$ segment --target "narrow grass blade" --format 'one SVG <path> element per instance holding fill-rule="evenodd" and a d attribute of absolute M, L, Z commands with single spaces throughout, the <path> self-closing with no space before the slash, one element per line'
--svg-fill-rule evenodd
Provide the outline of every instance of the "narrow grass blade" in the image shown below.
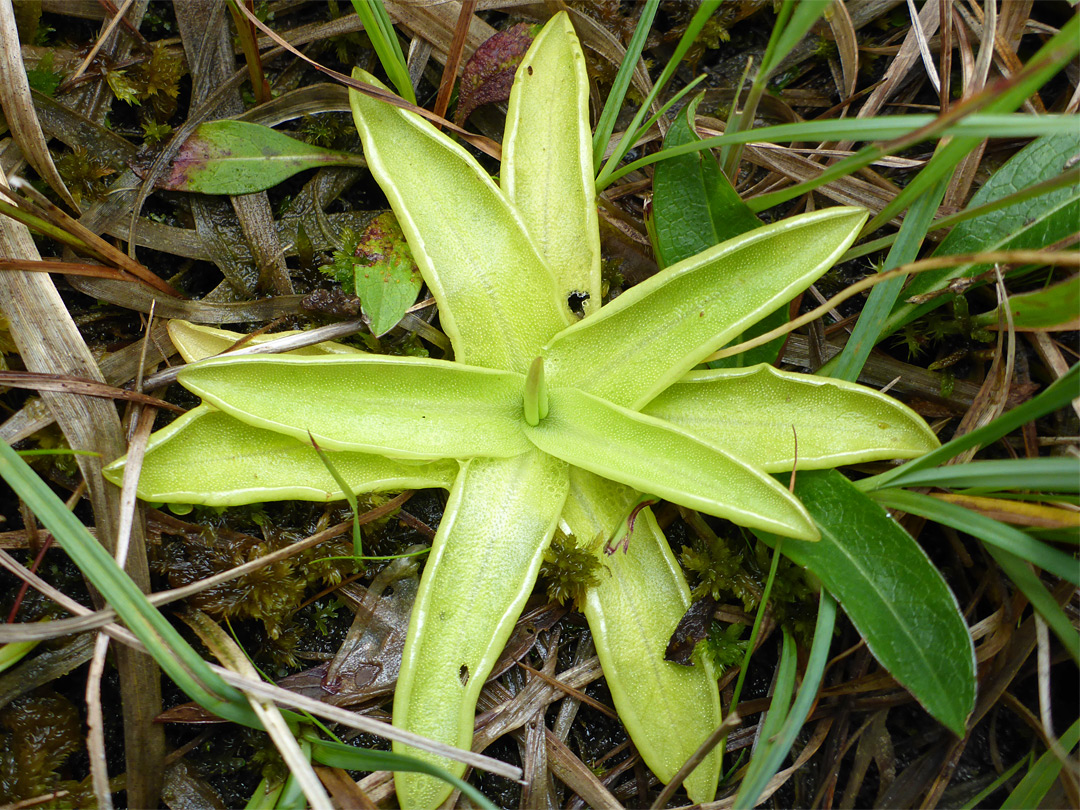
<path fill-rule="evenodd" d="M 1023 404 L 1009 411 L 983 427 L 948 442 L 937 449 L 904 465 L 860 482 L 859 487 L 865 491 L 892 485 L 893 481 L 901 476 L 939 465 L 972 447 L 988 445 L 1025 424 L 1046 414 L 1067 406 L 1077 396 L 1077 387 L 1080 380 L 1080 364 L 1077 364 L 1045 390 Z"/>
<path fill-rule="evenodd" d="M 1046 796 L 1063 767 L 1061 760 L 1051 751 L 1046 751 L 1039 758 L 1001 805 L 1002 810 L 1018 810 L 1042 806 Z M 1061 736 L 1058 741 L 1064 751 L 1071 752 L 1080 740 L 1080 720 L 1073 723 Z"/>
<path fill-rule="evenodd" d="M 147 599 L 112 557 L 39 477 L 6 443 L 0 442 L 0 474 L 54 537 L 84 574 L 104 596 L 165 672 L 186 694 L 205 708 L 223 718 L 258 728 L 259 722 L 240 693 L 221 679 Z"/>
<path fill-rule="evenodd" d="M 486 810 L 496 810 L 495 805 L 476 788 L 443 768 L 416 757 L 385 751 L 360 748 L 342 743 L 324 740 L 308 734 L 304 739 L 311 745 L 312 760 L 326 766 L 358 771 L 371 771 L 384 770 L 421 773 L 441 779 L 461 791 L 473 804 Z"/>
<path fill-rule="evenodd" d="M 616 120 L 621 110 L 635 70 L 639 60 L 659 4 L 659 0 L 647 0 L 642 8 L 634 34 L 629 44 L 598 121 L 593 138 L 593 172 L 599 173 L 604 153 L 613 132 Z"/>
<path fill-rule="evenodd" d="M 871 492 L 871 497 L 888 507 L 923 516 L 978 538 L 988 544 L 1007 551 L 1056 576 L 1080 587 L 1080 574 L 1074 557 L 1037 540 L 1020 530 L 955 504 L 925 495 L 905 490 L 889 489 Z"/>
<path fill-rule="evenodd" d="M 1077 493 L 1080 489 L 1080 460 L 1068 457 L 1044 457 L 978 461 L 919 470 L 897 476 L 889 483 L 893 487 L 909 487 L 936 486 L 946 488 L 973 487 L 985 491 L 1023 489 L 1028 490 L 1040 490 L 1047 493 L 1066 492 Z"/>
<path fill-rule="evenodd" d="M 382 66 L 400 96 L 412 104 L 416 104 L 416 97 L 410 79 L 407 65 L 391 21 L 382 0 L 352 0 L 353 7 L 360 18 Z"/>

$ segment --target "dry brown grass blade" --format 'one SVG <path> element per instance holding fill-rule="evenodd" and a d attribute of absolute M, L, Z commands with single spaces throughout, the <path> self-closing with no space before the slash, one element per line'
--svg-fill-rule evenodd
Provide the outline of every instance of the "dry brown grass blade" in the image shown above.
<path fill-rule="evenodd" d="M 106 399 L 119 399 L 165 409 L 177 413 L 184 413 L 185 409 L 151 396 L 113 387 L 97 380 L 58 374 L 10 371 L 0 371 L 0 386 L 78 395 Z"/>
<path fill-rule="evenodd" d="M 388 13 L 394 20 L 417 36 L 431 44 L 432 54 L 440 63 L 447 64 L 450 59 L 455 33 L 462 10 L 462 0 L 450 0 L 438 3 L 415 3 L 408 0 L 386 0 L 385 5 Z M 466 59 L 485 41 L 496 33 L 496 29 L 474 15 L 470 13 L 467 30 L 463 34 L 462 53 Z M 462 68 L 460 64 L 453 75 L 460 75 Z"/>
<path fill-rule="evenodd" d="M 477 4 L 477 0 L 462 0 L 458 18 L 455 26 L 437 96 L 434 111 L 437 116 L 445 118 L 455 81 L 463 62 L 463 50 Z"/>
<path fill-rule="evenodd" d="M 52 159 L 34 109 L 27 78 L 21 55 L 21 49 L 11 0 L 0 0 L 0 103 L 14 139 L 27 161 L 72 210 L 79 211 L 79 206 L 67 188 Z"/>
<path fill-rule="evenodd" d="M 58 373 L 102 381 L 98 368 L 48 275 L 14 272 L 0 274 L 0 310 L 8 319 L 11 332 L 27 369 L 41 373 Z M 142 653 L 126 649 L 116 651 L 123 697 L 127 768 L 130 778 L 128 799 L 131 806 L 157 806 L 164 751 L 164 731 L 152 722 L 161 709 L 160 672 L 151 658 Z M 116 541 L 119 516 L 119 492 L 101 477 L 102 458 L 114 459 L 123 453 L 125 444 L 113 404 L 102 400 L 49 392 L 42 394 L 72 448 L 97 453 L 100 457 L 80 456 L 76 459 L 88 487 L 100 539 L 111 548 Z M 27 228 L 4 217 L 0 222 L 0 254 L 17 259 L 41 260 Z M 150 584 L 142 524 L 135 526 L 133 554 L 129 555 L 128 571 L 136 585 L 149 592 Z"/>
<path fill-rule="evenodd" d="M 229 283 L 233 297 L 250 298 L 257 292 L 270 292 L 286 296 L 294 291 L 273 224 L 273 215 L 266 191 L 254 194 L 233 196 L 227 200 L 198 194 L 191 199 L 197 229 Z M 233 75 L 231 39 L 226 26 L 221 25 L 220 5 L 212 0 L 178 4 L 175 9 L 179 29 L 193 80 L 192 107 L 199 107 Z M 239 88 L 230 88 L 214 112 L 219 115 L 231 116 L 245 111 Z M 255 267 L 244 267 L 233 254 L 238 235 L 248 245 Z M 244 19 L 250 22 L 253 17 L 245 6 L 236 6 L 244 11 Z M 231 213 L 235 215 L 240 233 L 233 233 Z"/>
<path fill-rule="evenodd" d="M 178 291 L 151 271 L 144 265 L 134 260 L 76 220 L 50 201 L 23 179 L 15 177 L 11 180 L 12 187 L 21 191 L 26 198 L 18 198 L 7 188 L 0 188 L 0 193 L 4 194 L 24 208 L 29 207 L 32 212 L 75 237 L 97 257 L 135 276 L 153 288 L 167 295 L 177 298 L 183 297 Z"/>
<path fill-rule="evenodd" d="M 553 773 L 586 802 L 587 806 L 599 810 L 622 810 L 622 806 L 609 790 L 569 747 L 550 731 L 545 731 L 545 738 L 549 767 Z"/>
<path fill-rule="evenodd" d="M 837 88 L 842 98 L 849 98 L 855 93 L 859 65 L 856 32 L 844 0 L 836 0 L 824 14 L 832 33 L 837 49 L 842 71 L 843 81 Z"/>

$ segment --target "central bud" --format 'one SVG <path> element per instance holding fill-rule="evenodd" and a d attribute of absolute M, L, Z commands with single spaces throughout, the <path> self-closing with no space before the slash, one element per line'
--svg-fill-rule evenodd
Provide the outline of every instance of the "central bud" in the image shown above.
<path fill-rule="evenodd" d="M 537 356 L 532 363 L 526 377 L 523 402 L 524 417 L 526 422 L 531 426 L 537 426 L 548 414 L 548 397 L 544 373 L 544 366 L 542 357 Z"/>

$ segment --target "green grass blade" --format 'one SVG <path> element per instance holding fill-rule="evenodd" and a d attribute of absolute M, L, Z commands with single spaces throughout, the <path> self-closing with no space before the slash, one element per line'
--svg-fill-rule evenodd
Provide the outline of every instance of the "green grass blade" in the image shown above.
<path fill-rule="evenodd" d="M 659 4 L 659 0 L 647 0 L 643 8 L 634 34 L 629 44 L 597 124 L 593 139 L 593 152 L 594 172 L 599 172 L 603 159 L 603 155 L 612 135 L 617 117 L 620 112 L 632 79 L 635 68 L 638 63 Z"/>
<path fill-rule="evenodd" d="M 1074 557 L 1035 539 L 1018 529 L 958 505 L 925 495 L 898 489 L 874 491 L 871 496 L 880 503 L 888 507 L 919 515 L 979 538 L 987 544 L 1004 550 L 1058 577 L 1080 586 L 1080 577 Z"/>
<path fill-rule="evenodd" d="M 1062 761 L 1051 751 L 1046 751 L 1034 764 L 1001 805 L 1002 810 L 1020 810 L 1024 808 L 1041 807 L 1045 797 L 1062 768 Z M 1072 751 L 1080 739 L 1080 719 L 1071 725 L 1059 738 L 1060 745 L 1066 751 Z"/>
<path fill-rule="evenodd" d="M 352 0 L 353 6 L 361 20 L 383 68 L 391 82 L 404 99 L 415 105 L 416 99 L 409 75 L 407 65 L 391 21 L 381 0 Z"/>
<path fill-rule="evenodd" d="M 818 372 L 852 382 L 856 381 L 872 349 L 877 342 L 883 326 L 907 280 L 902 275 L 874 287 L 860 315 L 850 338 L 834 364 L 828 364 Z M 879 272 L 889 271 L 915 260 L 921 247 L 949 183 L 945 177 L 928 193 L 917 199 L 904 219 L 897 238 Z"/>
<path fill-rule="evenodd" d="M 1074 493 L 1080 491 L 1080 459 L 1066 457 L 1046 457 L 977 461 L 916 471 L 901 475 L 891 481 L 893 487 L 937 486 L 950 488 L 977 487 L 986 491 L 1019 489 Z"/>
<path fill-rule="evenodd" d="M 972 447 L 987 445 L 1029 422 L 1051 412 L 1067 406 L 1076 395 L 1080 374 L 1080 364 L 1076 364 L 1065 374 L 1037 396 L 1004 414 L 983 427 L 950 441 L 939 448 L 915 460 L 889 471 L 859 482 L 859 488 L 865 491 L 892 485 L 895 480 L 901 476 L 941 464 Z"/>
<path fill-rule="evenodd" d="M 1004 550 L 991 545 L 986 545 L 987 550 L 1016 586 L 1026 597 L 1033 607 L 1042 617 L 1050 629 L 1060 640 L 1074 660 L 1080 663 L 1080 635 L 1070 620 L 1039 578 L 1031 569 L 1023 559 Z"/>
<path fill-rule="evenodd" d="M 610 158 L 596 179 L 598 189 L 606 186 L 608 177 L 625 156 L 643 130 L 641 124 L 654 101 L 670 79 L 706 22 L 720 4 L 721 0 L 703 0 L 679 42 L 675 50 L 645 101 L 641 105 Z"/>
<path fill-rule="evenodd" d="M 932 115 L 908 115 L 886 116 L 864 119 L 836 119 L 785 124 L 717 136 L 652 154 L 619 168 L 597 186 L 598 191 L 626 175 L 669 157 L 740 143 L 756 142 L 781 143 L 803 140 L 847 140 L 870 141 L 901 139 L 908 135 L 913 138 L 896 144 L 868 146 L 830 167 L 817 177 L 774 193 L 752 198 L 746 202 L 756 213 L 808 192 L 839 177 L 846 176 L 895 151 L 926 140 L 947 136 L 1009 137 L 1037 137 L 1042 135 L 1076 133 L 1076 116 L 1051 114 L 1040 116 L 1021 114 L 973 114 L 959 120 L 943 121 Z"/>
<path fill-rule="evenodd" d="M 748 776 L 740 787 L 735 804 L 736 808 L 753 808 L 758 802 L 758 798 L 768 782 L 778 770 L 794 743 L 816 700 L 823 676 L 835 625 L 837 603 L 827 591 L 823 589 L 820 596 L 818 616 L 813 641 L 799 691 L 779 733 L 763 751 L 759 750 L 750 763 Z"/>
<path fill-rule="evenodd" d="M 323 740 L 311 735 L 305 735 L 303 739 L 311 745 L 312 759 L 322 765 L 350 770 L 365 771 L 385 770 L 419 772 L 441 779 L 459 789 L 471 802 L 487 810 L 497 810 L 495 806 L 475 787 L 438 766 L 415 757 L 386 751 L 365 749 L 341 743 Z"/>
<path fill-rule="evenodd" d="M 221 717 L 254 727 L 260 727 L 258 720 L 239 691 L 224 682 L 146 598 L 126 573 L 30 467 L 5 443 L 0 443 L 0 474 L 49 531 L 84 574 L 100 592 L 164 670 L 193 700 Z"/>

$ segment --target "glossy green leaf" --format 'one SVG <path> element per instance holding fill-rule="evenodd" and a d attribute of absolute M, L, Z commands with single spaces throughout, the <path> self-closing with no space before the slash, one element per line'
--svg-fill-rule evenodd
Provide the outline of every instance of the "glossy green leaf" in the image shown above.
<path fill-rule="evenodd" d="M 377 337 L 386 333 L 396 325 L 415 302 L 424 281 L 395 218 L 388 212 L 372 220 L 361 237 L 353 258 L 355 294 L 360 297 L 363 312 L 369 317 L 371 333 Z"/>
<path fill-rule="evenodd" d="M 472 739 L 476 699 L 534 586 L 544 552 L 556 528 L 569 485 L 566 464 L 536 451 L 505 460 L 476 459 L 464 465 L 451 493 L 428 558 L 412 614 L 394 698 L 394 724 L 468 750 Z M 437 807 L 450 792 L 450 786 L 429 776 L 398 773 L 395 780 L 401 807 Z M 434 763 L 460 777 L 465 766 L 396 743 L 394 750 Z"/>
<path fill-rule="evenodd" d="M 321 357 L 255 356 L 207 360 L 181 370 L 178 381 L 206 401 L 247 424 L 304 440 L 313 437 L 323 448 L 381 454 L 399 458 L 430 459 L 436 458 L 509 457 L 526 451 L 530 446 L 521 431 L 523 376 L 431 359 L 371 356 Z M 281 396 L 287 390 L 302 392 L 300 396 Z"/>
<path fill-rule="evenodd" d="M 232 120 L 221 120 L 202 123 L 181 147 L 173 161 L 170 172 L 158 185 L 169 190 L 188 191 L 210 194 L 246 194 L 264 190 L 276 185 L 300 171 L 334 165 L 364 166 L 366 162 L 360 156 L 310 145 L 262 125 Z"/>
<path fill-rule="evenodd" d="M 691 667 L 665 661 L 665 650 L 672 633 L 690 604 L 689 587 L 650 509 L 645 509 L 637 518 L 627 549 L 608 556 L 600 552 L 604 542 L 597 543 L 598 558 L 604 569 L 596 586 L 588 590 L 583 607 L 616 709 L 647 766 L 666 784 L 722 720 L 714 671 L 697 659 Z M 582 540 L 609 538 L 630 511 L 638 493 L 580 469 L 572 468 L 570 493 L 563 515 L 570 532 Z M 716 790 L 721 758 L 718 747 L 692 772 L 684 784 L 693 802 L 711 801 Z"/>
<path fill-rule="evenodd" d="M 140 498 L 154 502 L 227 506 L 278 500 L 334 501 L 346 497 L 309 442 L 251 426 L 205 404 L 188 412 L 151 436 L 142 465 L 137 492 Z M 435 487 L 449 489 L 458 471 L 458 462 L 448 460 L 421 463 L 398 461 L 367 453 L 323 451 L 330 454 L 335 468 L 356 493 Z M 104 475 L 119 486 L 122 480 L 126 457 L 106 467 Z"/>
<path fill-rule="evenodd" d="M 840 603 L 878 661 L 934 717 L 958 735 L 962 735 L 975 700 L 975 652 L 957 601 L 938 571 L 917 543 L 876 504 L 835 471 L 808 471 L 797 475 L 795 492 L 806 505 L 821 531 L 821 542 L 812 544 L 784 541 L 781 552 L 816 575 Z"/>
<path fill-rule="evenodd" d="M 600 244 L 592 165 L 592 143 L 588 111 L 589 94 L 585 60 L 567 13 L 559 12 L 544 26 L 519 65 L 510 98 L 503 142 L 501 184 L 551 268 L 568 319 L 572 316 L 565 302 L 571 293 L 587 294 L 586 314 L 600 308 Z"/>
<path fill-rule="evenodd" d="M 817 540 L 817 532 L 801 504 L 769 476 L 726 453 L 662 421 L 616 406 L 578 390 L 551 388 L 549 394 L 550 414 L 535 427 L 524 425 L 525 435 L 540 449 L 586 470 L 672 501 L 744 525 L 806 540 Z"/>
<path fill-rule="evenodd" d="M 934 255 L 956 255 L 986 250 L 1035 249 L 1046 247 L 1072 234 L 1080 217 L 1080 187 L 1070 186 L 958 224 L 936 250 Z M 1078 144 L 1076 132 L 1038 138 L 1007 161 L 973 196 L 969 205 L 976 206 L 990 202 L 1025 187 L 1050 179 L 1065 170 L 1067 162 L 1077 154 Z M 952 279 L 977 274 L 989 267 L 969 265 L 924 273 L 914 278 L 905 290 L 905 298 L 944 288 Z M 894 308 L 881 333 L 887 335 L 919 316 L 948 301 L 950 296 L 939 296 L 919 306 L 902 302 Z"/>
<path fill-rule="evenodd" d="M 256 345 L 280 338 L 288 335 L 299 334 L 297 330 L 258 335 L 253 337 L 240 333 L 181 320 L 174 319 L 169 322 L 167 327 L 170 339 L 186 362 L 193 363 L 219 354 L 233 347 L 241 340 L 247 340 L 247 344 Z M 291 356 L 318 356 L 339 354 L 366 354 L 359 349 L 332 341 L 326 341 L 321 343 L 287 352 Z"/>
<path fill-rule="evenodd" d="M 722 171 L 711 152 L 703 151 L 692 154 L 682 155 L 657 163 L 654 174 L 652 215 L 657 260 L 662 267 L 670 266 L 724 241 L 761 226 L 762 222 L 743 202 Z M 672 121 L 664 140 L 664 147 L 669 148 L 701 140 L 693 128 L 697 108 L 704 95 L 699 95 Z"/>
<path fill-rule="evenodd" d="M 792 298 L 820 277 L 852 243 L 867 215 L 862 209 L 836 207 L 797 216 L 741 235 L 670 267 L 626 292 L 590 318 L 564 330 L 544 349 L 549 385 L 578 387 L 625 407 L 640 408 L 710 354 L 761 317 Z"/>
<path fill-rule="evenodd" d="M 1012 326 L 1019 331 L 1052 330 L 1075 330 L 1080 328 L 1080 316 L 1077 304 L 1080 299 L 1080 273 L 1041 290 L 1009 296 L 1007 300 L 1007 307 L 1011 316 Z M 972 318 L 973 325 L 993 328 L 1008 322 L 1000 306 Z"/>
<path fill-rule="evenodd" d="M 915 457 L 938 447 L 938 440 L 922 418 L 895 399 L 861 385 L 809 375 L 781 371 L 765 364 L 750 368 L 691 372 L 652 400 L 641 411 L 679 427 L 706 442 L 723 448 L 733 455 L 770 473 L 791 470 L 797 456 L 798 469 L 819 469 L 874 460 Z"/>
<path fill-rule="evenodd" d="M 439 306 L 442 329 L 452 341 L 458 361 L 472 365 L 525 372 L 543 344 L 568 322 L 551 273 L 516 211 L 488 175 L 463 148 L 416 115 L 350 90 L 350 102 L 370 170 L 386 195 L 411 246 L 416 261 Z M 353 77 L 376 84 L 375 78 L 357 68 Z"/>

